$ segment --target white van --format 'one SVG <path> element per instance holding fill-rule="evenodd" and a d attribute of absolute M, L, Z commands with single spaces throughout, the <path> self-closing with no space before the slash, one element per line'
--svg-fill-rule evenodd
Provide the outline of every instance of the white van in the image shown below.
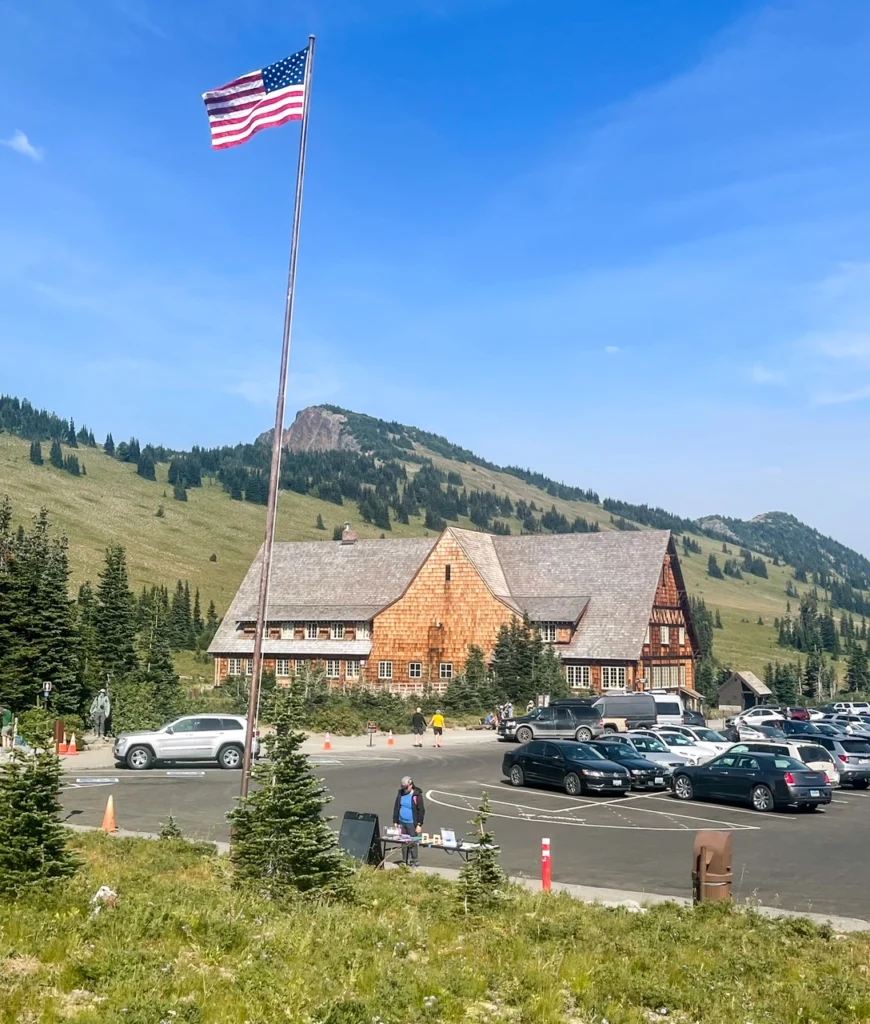
<path fill-rule="evenodd" d="M 649 690 L 648 692 L 655 702 L 656 706 L 656 722 L 657 726 L 682 725 L 684 721 L 684 706 L 681 698 L 677 692 L 662 690 Z"/>

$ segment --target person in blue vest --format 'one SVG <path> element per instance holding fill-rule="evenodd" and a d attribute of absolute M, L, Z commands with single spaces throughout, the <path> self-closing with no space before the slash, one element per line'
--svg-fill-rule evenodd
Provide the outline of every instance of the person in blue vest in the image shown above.
<path fill-rule="evenodd" d="M 404 776 L 395 801 L 393 817 L 395 827 L 399 829 L 406 835 L 415 837 L 421 835 L 425 814 L 425 808 L 422 790 L 414 784 L 413 779 L 409 776 Z M 407 843 L 403 850 L 403 860 L 409 866 L 414 867 L 418 866 L 419 852 L 418 843 Z"/>

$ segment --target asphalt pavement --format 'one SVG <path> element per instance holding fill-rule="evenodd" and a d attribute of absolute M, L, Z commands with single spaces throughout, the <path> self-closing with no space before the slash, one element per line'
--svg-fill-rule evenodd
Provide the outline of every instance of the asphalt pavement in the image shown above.
<path fill-rule="evenodd" d="M 790 811 L 760 814 L 748 808 L 701 802 L 679 803 L 667 794 L 575 798 L 555 790 L 510 787 L 501 776 L 501 760 L 508 746 L 492 741 L 443 750 L 394 748 L 357 749 L 318 754 L 313 757 L 334 798 L 327 811 L 339 821 L 346 810 L 378 813 L 382 827 L 388 825 L 401 775 L 410 774 L 427 796 L 426 828 L 433 832 L 444 826 L 464 834 L 485 790 L 494 807 L 491 825 L 502 848 L 502 863 L 511 875 L 538 878 L 542 837 L 551 839 L 555 881 L 686 897 L 691 894 L 692 848 L 697 830 L 727 830 L 734 835 L 734 897 L 785 909 L 870 918 L 870 890 L 865 875 L 866 853 L 870 839 L 870 792 L 836 791 L 833 805 L 813 813 Z M 68 822 L 81 825 L 100 825 L 108 794 L 112 792 L 121 828 L 155 833 L 171 813 L 187 836 L 227 841 L 226 813 L 235 805 L 241 776 L 206 765 L 175 766 L 139 773 L 117 768 L 77 768 L 67 762 L 62 801 Z M 457 867 L 455 854 L 422 850 L 422 864 Z"/>

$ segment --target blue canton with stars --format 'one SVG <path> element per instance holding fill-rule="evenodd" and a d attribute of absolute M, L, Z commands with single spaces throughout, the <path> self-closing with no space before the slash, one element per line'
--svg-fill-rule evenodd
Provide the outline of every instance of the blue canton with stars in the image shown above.
<path fill-rule="evenodd" d="M 262 77 L 266 93 L 270 93 L 290 86 L 303 84 L 308 53 L 308 47 L 262 70 Z"/>

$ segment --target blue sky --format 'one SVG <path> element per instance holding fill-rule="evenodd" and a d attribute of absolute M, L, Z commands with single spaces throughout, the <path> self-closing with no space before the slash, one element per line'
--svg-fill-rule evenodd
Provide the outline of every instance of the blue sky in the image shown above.
<path fill-rule="evenodd" d="M 555 0 L 532 7 L 512 0 L 184 0 L 2 0 L 0 21 L 0 389 L 86 421 L 95 431 L 180 446 L 249 440 L 273 419 L 298 124 L 262 133 L 237 150 L 212 153 L 200 93 L 289 54 L 318 37 L 288 413 L 321 400 L 435 430 L 495 461 L 519 463 L 614 497 L 656 503 L 686 515 L 788 511 L 870 554 L 870 480 L 866 471 L 870 416 L 870 6 L 863 0 L 802 0 Z"/>

